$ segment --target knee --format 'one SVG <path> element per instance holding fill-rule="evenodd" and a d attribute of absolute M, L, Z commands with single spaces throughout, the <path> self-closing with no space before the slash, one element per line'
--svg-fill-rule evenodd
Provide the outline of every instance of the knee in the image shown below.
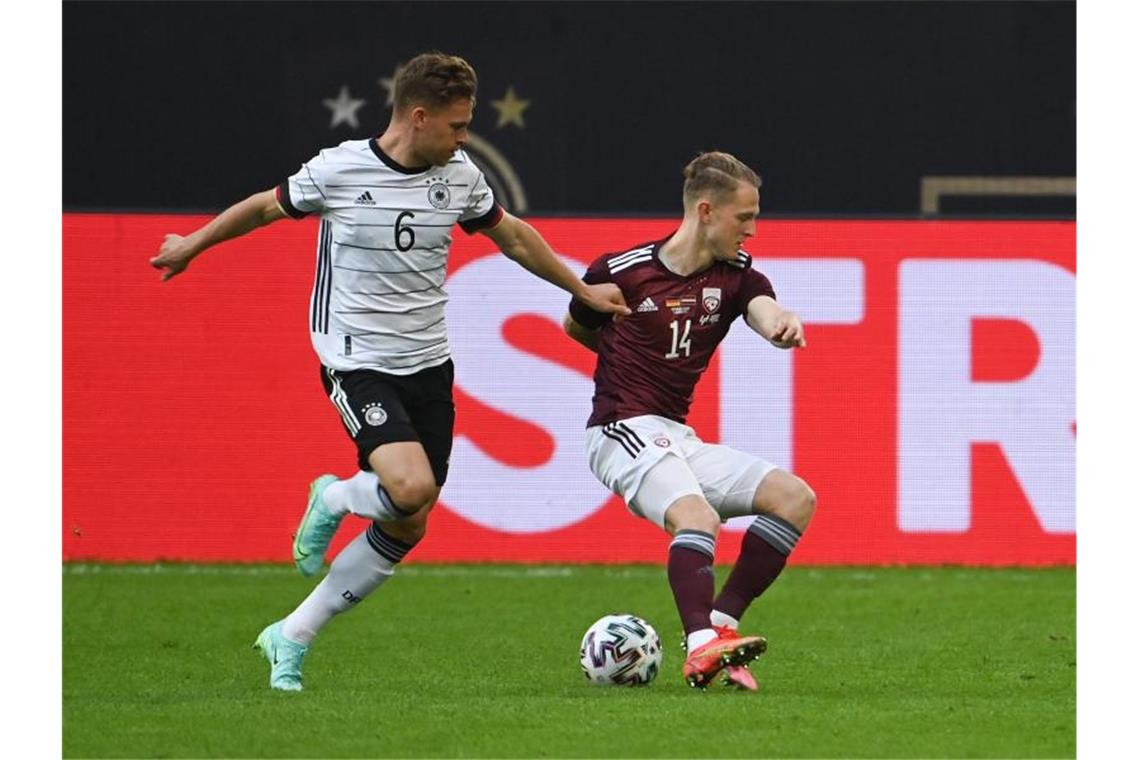
<path fill-rule="evenodd" d="M 434 504 L 438 490 L 433 478 L 429 476 L 404 475 L 404 476 L 389 479 L 384 482 L 384 486 L 395 505 L 402 510 L 409 513 L 420 513 Z"/>
<path fill-rule="evenodd" d="M 721 522 L 718 514 L 704 499 L 693 497 L 684 497 L 668 509 L 666 516 L 666 528 L 674 535 L 681 530 L 697 530 L 715 537 L 718 533 Z"/>
<path fill-rule="evenodd" d="M 813 517 L 816 507 L 816 495 L 812 488 L 801 478 L 785 471 L 774 471 L 760 486 L 754 499 L 753 511 L 759 514 L 771 514 L 785 520 L 802 533 Z"/>
<path fill-rule="evenodd" d="M 788 506 L 789 513 L 787 519 L 797 527 L 801 532 L 805 529 L 815 513 L 816 507 L 816 495 L 813 489 L 801 479 L 797 478 L 797 486 L 793 491 Z"/>

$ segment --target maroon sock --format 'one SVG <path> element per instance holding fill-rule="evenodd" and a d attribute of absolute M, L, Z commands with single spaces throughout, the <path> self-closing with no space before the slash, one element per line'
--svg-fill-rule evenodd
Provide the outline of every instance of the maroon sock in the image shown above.
<path fill-rule="evenodd" d="M 753 600 L 761 595 L 774 581 L 785 567 L 787 556 L 755 533 L 750 531 L 744 534 L 740 555 L 713 606 L 717 610 L 739 620 Z"/>
<path fill-rule="evenodd" d="M 686 635 L 694 631 L 710 627 L 710 617 L 715 586 L 715 577 L 712 565 L 715 539 L 712 535 L 694 530 L 680 530 L 670 546 L 667 570 L 668 578 Z"/>

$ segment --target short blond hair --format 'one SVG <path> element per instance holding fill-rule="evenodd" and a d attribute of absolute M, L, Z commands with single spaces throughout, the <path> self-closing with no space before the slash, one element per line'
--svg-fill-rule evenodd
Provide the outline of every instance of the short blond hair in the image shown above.
<path fill-rule="evenodd" d="M 702 197 L 710 196 L 715 200 L 720 200 L 725 196 L 736 191 L 739 183 L 746 182 L 757 188 L 761 185 L 761 179 L 753 170 L 729 153 L 718 151 L 709 151 L 698 154 L 684 169 L 683 204 L 688 207 Z"/>
<path fill-rule="evenodd" d="M 463 99 L 474 100 L 477 89 L 477 76 L 472 66 L 461 57 L 433 51 L 417 56 L 401 67 L 395 79 L 393 101 L 395 110 L 403 112 L 414 106 L 421 105 L 434 110 L 450 105 L 454 101 Z"/>

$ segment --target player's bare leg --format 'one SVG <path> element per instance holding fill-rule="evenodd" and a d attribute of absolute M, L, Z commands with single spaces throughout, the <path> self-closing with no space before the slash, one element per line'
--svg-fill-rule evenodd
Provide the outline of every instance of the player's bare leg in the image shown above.
<path fill-rule="evenodd" d="M 755 514 L 776 516 L 787 522 L 801 534 L 807 527 L 815 512 L 816 500 L 815 493 L 806 482 L 797 476 L 781 469 L 771 471 L 761 482 L 753 499 L 753 510 Z"/>
<path fill-rule="evenodd" d="M 351 478 L 340 480 L 331 475 L 323 475 L 311 483 L 308 504 L 294 538 L 293 554 L 295 563 L 302 574 L 307 576 L 315 574 L 321 567 L 330 542 L 344 517 L 351 513 L 379 523 L 402 522 L 434 503 L 439 494 L 427 455 L 418 441 L 401 441 L 378 446 L 369 456 L 370 471 L 360 471 Z M 411 539 L 416 531 L 395 530 Z"/>

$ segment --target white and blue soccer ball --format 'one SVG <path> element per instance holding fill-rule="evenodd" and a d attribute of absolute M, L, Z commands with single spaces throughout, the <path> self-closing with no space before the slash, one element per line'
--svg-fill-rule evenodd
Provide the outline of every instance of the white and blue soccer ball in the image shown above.
<path fill-rule="evenodd" d="M 580 650 L 580 662 L 583 673 L 590 682 L 599 685 L 644 685 L 650 683 L 658 674 L 662 659 L 662 648 L 658 634 L 648 622 L 632 614 L 613 614 L 602 617 L 590 626 L 582 639 Z"/>

